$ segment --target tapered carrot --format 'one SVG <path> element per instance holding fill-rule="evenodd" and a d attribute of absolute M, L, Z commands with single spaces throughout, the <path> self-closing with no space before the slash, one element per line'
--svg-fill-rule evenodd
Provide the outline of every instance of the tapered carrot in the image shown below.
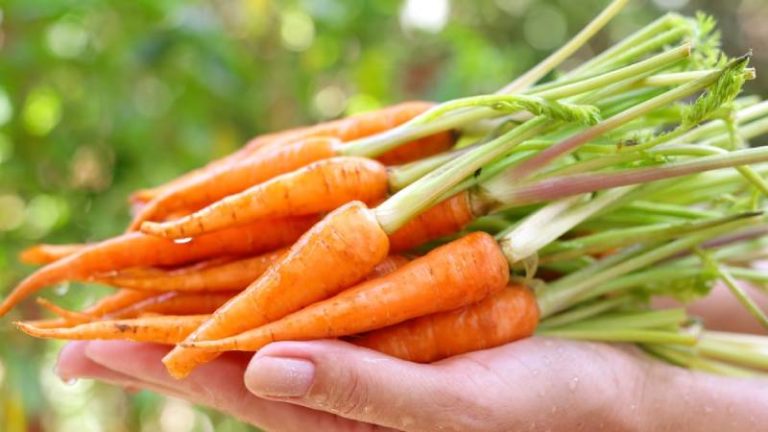
<path fill-rule="evenodd" d="M 350 201 L 357 200 L 370 204 L 381 201 L 387 193 L 387 172 L 385 166 L 370 159 L 355 157 L 336 157 L 315 162 L 296 171 L 280 175 L 237 194 L 232 195 L 188 216 L 168 222 L 144 222 L 140 228 L 143 233 L 170 238 L 181 238 L 190 237 L 266 218 L 273 218 L 312 214 L 330 211 Z"/>
<path fill-rule="evenodd" d="M 137 302 L 115 311 L 107 315 L 110 318 L 133 318 L 145 313 L 171 315 L 185 315 L 208 314 L 212 313 L 221 306 L 238 293 L 237 291 L 222 291 L 214 293 L 188 293 L 168 292 L 156 295 Z"/>
<path fill-rule="evenodd" d="M 45 265 L 58 260 L 81 250 L 88 245 L 84 244 L 63 244 L 59 245 L 47 244 L 38 244 L 23 250 L 19 255 L 19 260 L 24 263 L 29 264 Z"/>
<path fill-rule="evenodd" d="M 392 326 L 372 331 L 362 335 L 350 337 L 350 342 L 402 359 L 422 363 L 429 363 L 460 354 L 499 346 L 520 339 L 531 336 L 536 328 L 539 318 L 539 312 L 535 297 L 529 288 L 518 285 L 511 285 L 501 291 L 487 297 L 482 301 L 452 311 L 423 316 Z"/>
<path fill-rule="evenodd" d="M 396 324 L 424 315 L 451 310 L 477 302 L 506 286 L 509 278 L 509 269 L 507 260 L 493 237 L 485 233 L 475 232 L 433 250 L 426 255 L 412 261 L 389 275 L 362 283 L 335 296 L 314 304 L 278 320 L 235 336 L 222 339 L 205 341 L 188 338 L 181 346 L 202 348 L 212 351 L 238 350 L 243 351 L 257 351 L 268 343 L 285 340 L 305 340 L 345 336 Z"/>
<path fill-rule="evenodd" d="M 58 318 L 27 321 L 24 322 L 28 324 L 40 329 L 47 329 L 62 328 L 71 327 L 77 324 L 62 318 L 58 317 Z"/>
<path fill-rule="evenodd" d="M 117 287 L 136 290 L 188 292 L 193 291 L 234 291 L 244 289 L 265 271 L 284 253 L 286 249 L 279 250 L 256 256 L 195 270 L 186 269 L 170 271 L 159 271 L 142 273 L 121 272 L 113 275 L 109 274 L 96 277 L 95 281 Z"/>
<path fill-rule="evenodd" d="M 209 316 L 205 315 L 188 315 L 186 316 L 151 316 L 131 319 L 98 321 L 76 325 L 72 327 L 56 328 L 45 328 L 37 325 L 33 322 L 19 322 L 15 323 L 20 330 L 34 337 L 50 339 L 83 340 L 125 340 L 139 342 L 147 342 L 165 344 L 175 344 L 182 340 L 202 322 Z"/>
<path fill-rule="evenodd" d="M 161 294 L 160 292 L 146 291 L 138 291 L 126 289 L 121 289 L 110 295 L 101 299 L 89 307 L 85 309 L 82 313 L 89 315 L 94 319 L 100 318 L 113 312 L 124 308 L 148 298 Z"/>
<path fill-rule="evenodd" d="M 461 192 L 439 203 L 408 222 L 402 227 L 390 235 L 390 249 L 395 252 L 408 250 L 444 236 L 457 233 L 469 224 L 476 216 L 477 210 L 473 210 L 469 192 Z"/>
<path fill-rule="evenodd" d="M 388 248 L 388 239 L 370 210 L 362 202 L 351 202 L 335 210 L 301 237 L 280 260 L 245 290 L 216 311 L 212 319 L 205 322 L 190 337 L 190 341 L 214 339 L 230 336 L 275 320 L 320 300 L 330 297 L 360 280 L 387 256 Z M 171 351 L 163 360 L 172 375 L 180 378 L 187 375 L 196 365 L 212 359 L 216 355 L 178 347 Z"/>
<path fill-rule="evenodd" d="M 234 162 L 221 164 L 166 189 L 143 208 L 129 226 L 129 230 L 138 229 L 142 222 L 149 220 L 162 220 L 165 215 L 178 209 L 197 210 L 227 196 L 242 191 L 277 175 L 289 172 L 315 161 L 344 154 L 342 142 L 378 133 L 403 123 L 430 108 L 433 104 L 424 102 L 409 102 L 372 113 L 368 113 L 309 128 L 300 134 L 294 134 L 283 140 L 276 140 L 264 145 L 253 146 L 253 152 L 246 151 Z M 404 145 L 415 149 L 426 144 L 429 150 L 423 156 L 433 154 L 453 146 L 454 138 L 448 131 Z M 407 159 L 402 156 L 392 156 L 392 159 Z M 415 152 L 409 149 L 408 153 Z"/>
<path fill-rule="evenodd" d="M 81 312 L 71 311 L 55 304 L 49 300 L 41 297 L 36 298 L 37 304 L 63 319 L 74 324 L 82 323 L 91 321 L 93 318 L 89 315 Z"/>
<path fill-rule="evenodd" d="M 96 273 L 140 266 L 162 266 L 177 265 L 224 255 L 241 255 L 258 253 L 284 246 L 296 240 L 317 218 L 311 217 L 263 221 L 201 236 L 187 242 L 177 242 L 140 233 L 129 233 L 90 246 L 76 253 L 42 268 L 22 281 L 0 305 L 0 317 L 27 296 L 47 285 L 67 280 L 82 279 Z"/>
<path fill-rule="evenodd" d="M 223 165 L 194 177 L 176 187 L 170 188 L 145 205 L 129 226 L 129 230 L 136 230 L 146 220 L 162 220 L 169 214 L 181 209 L 196 210 L 227 196 L 244 190 L 278 175 L 290 172 L 316 161 L 335 156 L 340 142 L 336 138 L 320 137 L 303 140 L 283 146 L 267 146 L 234 163 Z"/>

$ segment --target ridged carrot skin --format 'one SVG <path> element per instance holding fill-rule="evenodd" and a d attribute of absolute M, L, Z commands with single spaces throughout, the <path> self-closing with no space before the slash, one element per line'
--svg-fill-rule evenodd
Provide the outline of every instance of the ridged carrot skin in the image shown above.
<path fill-rule="evenodd" d="M 539 321 L 539 312 L 534 293 L 525 286 L 511 285 L 501 291 L 491 295 L 479 302 L 452 311 L 423 316 L 396 325 L 375 330 L 359 336 L 350 337 L 349 341 L 357 345 L 365 347 L 405 360 L 421 363 L 430 363 L 450 357 L 474 351 L 492 348 L 531 336 L 534 332 Z"/>
<path fill-rule="evenodd" d="M 444 236 L 457 233 L 467 226 L 475 217 L 472 210 L 469 192 L 461 192 L 439 203 L 410 221 L 390 236 L 390 247 L 393 252 L 399 252 L 408 250 Z"/>
<path fill-rule="evenodd" d="M 125 234 L 90 246 L 74 254 L 43 267 L 22 281 L 0 305 L 0 316 L 5 314 L 15 305 L 44 286 L 68 280 L 82 280 L 96 273 L 145 266 L 173 266 L 225 255 L 247 255 L 273 250 L 291 243 L 310 227 L 317 218 L 313 216 L 288 219 L 262 221 L 201 236 L 187 242 L 177 242 L 137 232 Z"/>
<path fill-rule="evenodd" d="M 491 294 L 502 290 L 507 284 L 509 277 L 509 268 L 506 259 L 496 241 L 487 233 L 475 232 L 433 250 L 424 256 L 413 260 L 389 275 L 362 283 L 335 296 L 306 307 L 281 319 L 234 336 L 218 340 L 198 341 L 186 340 L 181 346 L 192 346 L 212 351 L 238 350 L 243 351 L 257 351 L 267 344 L 275 341 L 320 339 L 345 336 L 397 324 L 423 315 L 452 310 L 481 300 Z"/>
<path fill-rule="evenodd" d="M 167 292 L 142 300 L 126 307 L 115 311 L 106 316 L 110 318 L 130 318 L 137 317 L 143 314 L 184 315 L 211 314 L 233 297 L 238 294 L 238 291 L 224 291 L 213 293 L 189 293 Z"/>
<path fill-rule="evenodd" d="M 47 328 L 38 326 L 31 322 L 16 322 L 17 327 L 22 331 L 34 337 L 50 339 L 81 340 L 124 340 L 138 342 L 146 342 L 164 344 L 175 344 L 182 340 L 209 316 L 205 315 L 198 316 L 189 315 L 185 316 L 151 316 L 131 319 L 98 321 L 81 324 L 71 327 Z"/>
<path fill-rule="evenodd" d="M 267 270 L 287 250 L 286 248 L 256 256 L 229 262 L 216 266 L 208 266 L 204 268 L 194 270 L 185 268 L 180 270 L 164 271 L 152 271 L 141 274 L 129 272 L 121 272 L 114 275 L 109 274 L 96 278 L 95 281 L 116 287 L 147 291 L 205 292 L 226 291 L 238 291 L 245 288 Z"/>
<path fill-rule="evenodd" d="M 85 244 L 63 244 L 59 245 L 47 244 L 38 244 L 25 249 L 19 253 L 19 260 L 23 263 L 27 264 L 44 265 L 53 262 L 79 251 L 88 246 Z"/>
<path fill-rule="evenodd" d="M 340 144 L 337 138 L 320 137 L 298 141 L 282 146 L 266 146 L 235 162 L 223 165 L 194 177 L 178 186 L 169 189 L 148 203 L 132 221 L 128 231 L 137 230 L 143 222 L 148 220 L 161 221 L 168 215 L 179 210 L 194 211 L 230 195 L 234 194 L 284 173 L 290 172 L 316 161 L 336 156 L 336 149 Z"/>
<path fill-rule="evenodd" d="M 215 312 L 213 317 L 204 323 L 189 337 L 189 341 L 216 339 L 237 334 L 275 320 L 318 301 L 332 296 L 360 280 L 373 270 L 388 254 L 388 239 L 372 212 L 362 202 L 351 202 L 332 212 L 300 238 L 281 259 L 245 290 Z M 171 374 L 178 378 L 184 377 L 197 365 L 215 358 L 214 354 L 176 347 L 162 360 Z"/>
<path fill-rule="evenodd" d="M 173 221 L 163 222 L 144 222 L 141 227 L 141 231 L 147 234 L 171 238 L 193 237 L 201 234 L 247 223 L 266 218 L 276 218 L 312 214 L 330 211 L 348 202 L 356 200 L 369 204 L 383 200 L 388 190 L 387 171 L 385 166 L 377 162 L 366 158 L 350 157 L 336 157 L 312 163 L 295 171 L 280 175 L 237 194 L 231 195 L 197 212 Z"/>

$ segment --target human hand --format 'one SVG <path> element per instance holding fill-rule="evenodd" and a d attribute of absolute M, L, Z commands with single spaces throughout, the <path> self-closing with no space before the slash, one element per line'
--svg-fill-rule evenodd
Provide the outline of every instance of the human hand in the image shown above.
<path fill-rule="evenodd" d="M 338 341 L 282 342 L 265 347 L 249 361 L 246 355 L 229 355 L 197 369 L 187 380 L 177 381 L 168 376 L 160 361 L 167 347 L 119 342 L 70 343 L 61 354 L 58 371 L 63 378 L 94 378 L 121 385 L 148 389 L 210 406 L 267 430 L 404 430 L 411 431 L 444 430 L 502 431 L 511 430 L 692 430 L 757 430 L 765 415 L 761 407 L 768 403 L 768 392 L 764 382 L 722 378 L 675 368 L 650 359 L 633 348 L 535 337 L 493 349 L 466 354 L 430 365 L 413 364 Z"/>

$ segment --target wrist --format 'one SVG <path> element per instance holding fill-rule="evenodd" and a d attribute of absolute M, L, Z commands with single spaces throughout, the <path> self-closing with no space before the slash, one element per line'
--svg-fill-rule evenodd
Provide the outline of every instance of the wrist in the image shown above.
<path fill-rule="evenodd" d="M 768 413 L 765 409 L 768 404 L 768 381 L 759 378 L 753 379 L 724 377 L 680 368 L 659 363 L 648 366 L 648 372 L 638 394 L 641 411 L 637 417 L 643 419 L 640 430 L 687 430 L 697 432 L 731 430 L 751 431 L 759 429 L 768 422 Z"/>

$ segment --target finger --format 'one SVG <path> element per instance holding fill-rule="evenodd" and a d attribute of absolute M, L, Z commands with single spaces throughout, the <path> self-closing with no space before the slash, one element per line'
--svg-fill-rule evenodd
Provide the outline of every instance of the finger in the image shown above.
<path fill-rule="evenodd" d="M 197 368 L 189 377 L 183 380 L 174 380 L 167 372 L 160 360 L 167 352 L 169 348 L 156 345 L 111 341 L 102 341 L 89 344 L 86 353 L 90 359 L 108 368 L 147 383 L 174 388 L 187 395 L 186 399 L 224 411 L 246 422 L 267 430 L 293 431 L 320 430 L 367 430 L 356 423 L 330 414 L 288 404 L 260 399 L 248 392 L 243 383 L 243 374 L 249 358 L 239 355 L 226 355 L 215 361 Z"/>
<path fill-rule="evenodd" d="M 451 377 L 439 366 L 421 365 L 404 361 L 338 341 L 274 343 L 264 348 L 252 358 L 245 377 L 246 385 L 250 391 L 261 397 L 287 401 L 311 408 L 324 410 L 352 419 L 398 429 L 413 430 L 479 430 L 480 420 L 473 415 L 478 411 L 471 384 L 463 376 Z"/>
<path fill-rule="evenodd" d="M 171 396 L 181 398 L 187 398 L 187 395 L 175 389 L 152 383 L 143 382 L 134 378 L 107 368 L 94 362 L 85 355 L 85 352 L 88 342 L 73 342 L 64 346 L 59 355 L 56 367 L 56 373 L 62 380 L 67 381 L 78 379 L 93 379 L 101 381 L 126 388 L 126 390 L 144 389 Z"/>

